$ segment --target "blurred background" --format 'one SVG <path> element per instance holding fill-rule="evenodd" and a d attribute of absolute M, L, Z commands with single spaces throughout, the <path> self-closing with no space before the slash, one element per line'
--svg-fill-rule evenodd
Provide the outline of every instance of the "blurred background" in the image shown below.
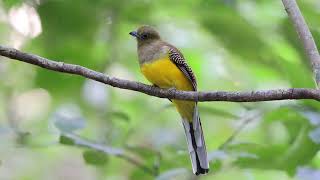
<path fill-rule="evenodd" d="M 140 73 L 136 50 L 136 42 L 128 33 L 143 24 L 152 25 L 160 31 L 163 38 L 178 47 L 183 53 L 197 77 L 200 91 L 219 90 L 238 91 L 298 87 L 315 88 L 308 61 L 280 0 L 187 0 L 183 1 L 175 0 L 152 1 L 148 0 L 97 0 L 93 1 L 85 0 L 0 0 L 0 44 L 16 48 L 51 59 L 77 64 L 120 78 L 148 83 Z M 81 77 L 49 71 L 30 65 L 0 57 L 0 180 L 38 180 L 145 179 L 197 179 L 192 173 L 183 130 L 178 114 L 168 100 L 160 99 L 135 92 L 113 88 Z M 247 103 L 215 102 L 200 103 L 200 111 L 211 167 L 209 175 L 199 179 L 217 179 L 226 180 L 238 178 L 252 180 L 277 179 L 281 180 L 294 179 L 312 180 L 320 178 L 320 155 L 318 151 L 320 147 L 320 103 L 309 100 Z M 317 43 L 320 44 L 320 2 L 313 0 L 300 0 L 299 5 Z"/>

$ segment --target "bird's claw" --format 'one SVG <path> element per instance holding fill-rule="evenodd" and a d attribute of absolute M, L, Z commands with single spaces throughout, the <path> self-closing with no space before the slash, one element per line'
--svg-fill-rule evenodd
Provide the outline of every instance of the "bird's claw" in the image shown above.
<path fill-rule="evenodd" d="M 173 87 L 166 89 L 169 91 L 176 91 L 177 89 Z"/>

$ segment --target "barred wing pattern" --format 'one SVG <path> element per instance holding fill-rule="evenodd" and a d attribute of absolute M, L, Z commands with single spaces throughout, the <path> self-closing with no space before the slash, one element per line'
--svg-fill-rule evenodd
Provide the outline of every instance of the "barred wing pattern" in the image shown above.
<path fill-rule="evenodd" d="M 170 48 L 169 51 L 169 56 L 170 58 L 177 66 L 185 75 L 190 81 L 192 84 L 195 91 L 197 90 L 197 84 L 195 76 L 191 69 L 186 62 L 183 56 L 178 50 L 174 48 Z"/>

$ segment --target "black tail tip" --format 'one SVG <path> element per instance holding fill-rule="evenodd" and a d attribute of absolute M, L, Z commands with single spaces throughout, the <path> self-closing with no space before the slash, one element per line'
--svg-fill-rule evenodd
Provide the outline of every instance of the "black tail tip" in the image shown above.
<path fill-rule="evenodd" d="M 195 175 L 198 175 L 196 176 L 200 175 L 204 175 L 208 173 L 209 171 L 209 169 L 205 169 L 202 168 L 198 169 L 195 173 Z"/>

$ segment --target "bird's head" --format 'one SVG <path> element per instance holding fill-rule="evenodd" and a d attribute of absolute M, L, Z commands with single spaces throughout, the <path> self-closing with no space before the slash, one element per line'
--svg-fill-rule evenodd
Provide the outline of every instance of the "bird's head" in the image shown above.
<path fill-rule="evenodd" d="M 138 28 L 137 31 L 133 31 L 129 33 L 131 35 L 135 37 L 140 45 L 147 43 L 154 42 L 152 41 L 160 40 L 160 36 L 158 32 L 153 28 L 150 26 L 145 25 Z"/>

